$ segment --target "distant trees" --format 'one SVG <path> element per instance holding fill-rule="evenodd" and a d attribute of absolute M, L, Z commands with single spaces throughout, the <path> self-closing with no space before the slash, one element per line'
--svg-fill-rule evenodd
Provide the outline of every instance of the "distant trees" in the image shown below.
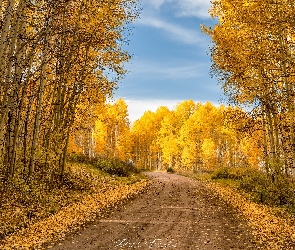
<path fill-rule="evenodd" d="M 182 171 L 205 170 L 213 170 L 219 167 L 240 167 L 259 168 L 264 164 L 263 128 L 260 121 L 250 116 L 240 108 L 227 107 L 223 106 L 217 107 L 208 102 L 204 104 L 194 102 L 190 100 L 179 103 L 174 110 L 170 110 L 166 107 L 159 107 L 156 112 L 146 111 L 141 118 L 135 121 L 131 128 L 128 117 L 127 106 L 123 99 L 119 99 L 113 104 L 109 103 L 92 110 L 91 120 L 83 117 L 83 126 L 79 125 L 71 135 L 68 149 L 69 153 L 81 153 L 89 157 L 119 159 L 128 162 L 132 160 L 136 167 L 152 170 L 175 169 Z"/>
<path fill-rule="evenodd" d="M 167 169 L 171 167 L 179 170 L 212 169 L 223 166 L 258 168 L 263 159 L 263 149 L 261 146 L 262 134 L 258 127 L 260 123 L 249 116 L 241 109 L 222 106 L 218 108 L 209 103 L 203 104 L 195 102 L 191 101 L 184 101 L 176 106 L 175 110 L 171 111 L 164 107 L 161 107 L 155 112 L 148 111 L 138 120 L 134 124 L 131 130 L 131 136 L 133 143 L 133 161 L 139 168 L 158 169 Z"/>
<path fill-rule="evenodd" d="M 90 158 L 95 157 L 99 157 L 113 159 L 120 159 L 126 161 L 131 158 L 131 147 L 132 147 L 130 139 L 130 123 L 128 117 L 127 105 L 123 99 L 119 99 L 113 104 L 105 104 L 97 109 L 92 111 L 93 117 L 88 122 L 84 119 L 84 127 L 77 127 L 76 132 L 71 134 L 70 143 L 68 150 L 71 153 L 82 153 Z"/>
<path fill-rule="evenodd" d="M 111 71 L 119 77 L 124 74 L 123 62 L 129 59 L 129 55 L 122 49 L 122 44 L 125 24 L 133 20 L 138 14 L 135 0 L 72 0 L 68 1 L 62 0 L 49 1 L 3 0 L 0 4 L 0 158 L 0 175 L 2 179 L 6 180 L 17 175 L 28 180 L 33 177 L 36 171 L 42 169 L 49 179 L 54 175 L 63 175 L 67 149 L 73 129 L 83 125 L 83 120 L 92 120 L 92 111 L 105 101 L 106 96 L 111 95 L 116 83 L 107 77 L 107 73 Z"/>
<path fill-rule="evenodd" d="M 155 113 L 150 111 L 145 112 L 143 116 L 133 124 L 131 131 L 132 145 L 133 145 L 132 152 L 133 160 L 138 168 L 161 169 L 162 167 L 162 153 L 161 146 L 158 142 L 158 132 L 161 127 L 161 124 L 165 116 L 170 113 L 169 109 L 165 107 L 159 107 Z"/>

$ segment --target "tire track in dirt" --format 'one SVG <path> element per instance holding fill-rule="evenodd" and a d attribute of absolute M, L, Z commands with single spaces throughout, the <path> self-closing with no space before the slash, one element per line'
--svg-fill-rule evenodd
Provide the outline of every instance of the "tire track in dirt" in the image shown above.
<path fill-rule="evenodd" d="M 179 175 L 154 172 L 147 175 L 152 178 L 152 182 L 147 191 L 127 203 L 119 209 L 114 211 L 103 218 L 98 218 L 93 222 L 89 224 L 82 230 L 67 237 L 66 240 L 56 243 L 51 249 L 57 250 L 72 249 L 70 250 L 95 249 L 182 249 L 207 250 L 220 249 L 224 250 L 251 249 L 258 249 L 252 241 L 251 230 L 247 225 L 231 207 L 222 201 L 218 199 L 200 182 Z"/>

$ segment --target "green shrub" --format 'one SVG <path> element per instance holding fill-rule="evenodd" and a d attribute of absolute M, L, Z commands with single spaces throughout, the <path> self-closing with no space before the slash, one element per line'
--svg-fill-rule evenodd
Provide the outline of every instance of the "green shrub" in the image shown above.
<path fill-rule="evenodd" d="M 219 168 L 213 172 L 211 176 L 211 179 L 225 179 L 229 178 L 230 172 L 229 174 L 230 170 L 229 168 Z"/>
<path fill-rule="evenodd" d="M 112 158 L 98 157 L 90 158 L 82 154 L 72 154 L 68 156 L 68 161 L 72 162 L 87 163 L 111 175 L 114 175 L 122 177 L 126 177 L 132 174 L 133 173 L 139 173 L 140 171 L 136 168 L 132 162 L 126 162 L 116 158 Z"/>
<path fill-rule="evenodd" d="M 126 177 L 133 173 L 139 173 L 139 171 L 132 163 L 128 163 L 118 159 L 111 159 L 101 158 L 97 158 L 93 160 L 92 161 L 96 167 L 107 173 L 111 175 L 121 176 L 122 177 Z"/>
<path fill-rule="evenodd" d="M 167 170 L 168 173 L 175 173 L 175 171 L 172 167 L 168 167 Z"/>
<path fill-rule="evenodd" d="M 295 188 L 295 183 L 285 176 L 279 175 L 274 178 L 273 176 L 267 175 L 263 173 L 256 173 L 256 175 L 247 176 L 247 177 L 243 179 L 239 186 L 244 190 L 251 193 L 255 201 L 262 203 L 273 205 L 280 205 L 278 206 L 286 205 L 289 207 L 294 207 L 295 196 L 294 192 Z"/>
<path fill-rule="evenodd" d="M 267 173 L 257 170 L 245 168 L 228 168 L 220 168 L 214 171 L 211 176 L 211 179 L 216 180 L 234 180 L 238 188 L 251 194 L 252 199 L 257 202 L 266 204 L 270 205 L 285 206 L 289 209 L 295 211 L 295 183 L 291 179 L 280 173 L 269 175 Z"/>
<path fill-rule="evenodd" d="M 90 161 L 89 157 L 81 153 L 72 153 L 67 155 L 67 160 L 70 162 L 85 163 L 89 162 Z"/>
<path fill-rule="evenodd" d="M 238 180 L 242 180 L 248 176 L 254 176 L 258 174 L 264 174 L 260 171 L 256 170 L 247 168 L 242 168 L 240 167 L 238 168 L 223 167 L 216 169 L 211 175 L 211 179 L 227 179 Z"/>

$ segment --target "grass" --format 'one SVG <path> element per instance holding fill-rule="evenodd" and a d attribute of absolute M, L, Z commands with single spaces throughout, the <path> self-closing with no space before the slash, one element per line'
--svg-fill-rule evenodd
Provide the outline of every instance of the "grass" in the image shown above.
<path fill-rule="evenodd" d="M 246 197 L 259 204 L 264 204 L 283 209 L 295 216 L 295 184 L 294 180 L 285 176 L 279 174 L 275 175 L 270 175 L 258 170 L 246 168 L 234 168 L 222 167 L 212 171 L 197 171 L 192 177 L 204 181 L 212 181 L 218 183 L 223 186 L 226 186 L 238 191 Z"/>

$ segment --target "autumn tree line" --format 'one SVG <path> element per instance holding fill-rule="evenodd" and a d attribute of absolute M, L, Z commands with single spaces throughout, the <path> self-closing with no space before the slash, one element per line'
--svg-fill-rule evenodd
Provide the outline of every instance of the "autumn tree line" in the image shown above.
<path fill-rule="evenodd" d="M 250 116 L 239 108 L 221 106 L 217 108 L 209 102 L 205 104 L 197 103 L 191 100 L 177 104 L 174 110 L 170 110 L 166 107 L 159 107 L 155 112 L 146 111 L 141 118 L 135 121 L 131 127 L 128 117 L 128 106 L 122 98 L 114 103 L 105 104 L 105 110 L 99 114 L 88 131 L 82 130 L 71 137 L 69 147 L 70 153 L 83 154 L 90 157 L 109 158 L 117 158 L 127 162 L 131 160 L 138 169 L 159 170 L 165 170 L 171 168 L 181 171 L 208 170 L 213 170 L 219 167 L 246 167 L 257 169 L 263 166 L 262 131 L 258 129 L 259 124 Z"/>
<path fill-rule="evenodd" d="M 96 109 L 111 95 L 116 85 L 117 80 L 125 73 L 123 63 L 131 57 L 122 49 L 128 30 L 127 24 L 131 22 L 137 17 L 139 12 L 136 1 L 132 0 L 69 0 L 0 0 L 0 156 L 0 176 L 3 181 L 16 177 L 27 180 L 33 179 L 36 173 L 41 173 L 44 178 L 53 181 L 54 176 L 62 176 L 64 172 L 67 150 L 71 134 L 80 129 L 94 117 Z"/>
<path fill-rule="evenodd" d="M 141 166 L 146 166 L 150 169 L 166 169 L 171 168 L 182 171 L 207 170 L 213 170 L 219 167 L 246 167 L 257 168 L 262 158 L 260 147 L 261 141 L 261 135 L 259 131 L 254 131 L 251 133 L 244 131 L 245 125 L 243 122 L 255 122 L 240 109 L 222 106 L 216 107 L 209 103 L 204 104 L 191 102 L 191 100 L 180 103 L 171 111 L 164 107 L 160 107 L 156 112 L 146 112 L 141 119 L 135 122 L 132 128 L 132 132 L 134 143 L 133 149 L 135 162 Z M 240 119 L 238 124 L 232 122 L 232 115 Z"/>
<path fill-rule="evenodd" d="M 213 27 L 203 27 L 204 31 L 212 38 L 213 45 L 211 51 L 213 64 L 212 69 L 213 75 L 217 76 L 225 92 L 232 104 L 244 107 L 259 123 L 259 128 L 263 133 L 263 156 L 266 170 L 270 173 L 287 175 L 294 173 L 295 167 L 294 103 L 295 93 L 294 83 L 295 69 L 294 51 L 295 47 L 295 5 L 293 0 L 241 0 L 217 0 L 212 2 L 211 15 L 218 23 Z"/>

